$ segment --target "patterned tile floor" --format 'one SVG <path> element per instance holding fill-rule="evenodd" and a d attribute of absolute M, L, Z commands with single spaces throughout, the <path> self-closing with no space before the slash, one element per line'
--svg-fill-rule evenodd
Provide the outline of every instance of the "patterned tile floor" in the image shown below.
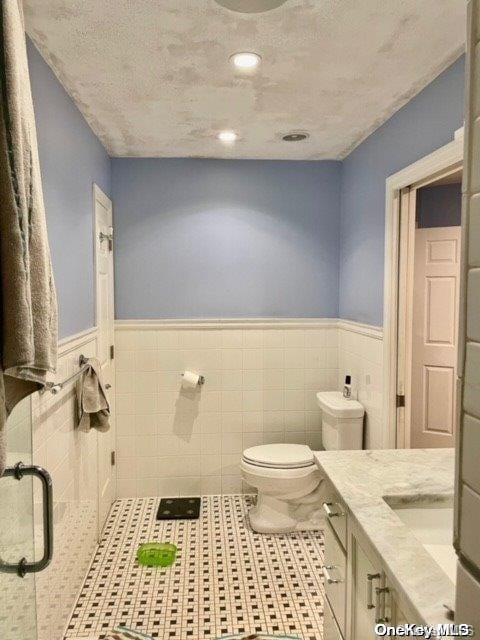
<path fill-rule="evenodd" d="M 103 536 L 68 626 L 65 640 L 100 640 L 106 637 L 108 630 L 117 624 L 124 624 L 162 640 L 211 640 L 230 633 L 264 632 L 297 636 L 303 640 L 321 640 L 323 623 L 323 587 L 321 573 L 323 558 L 323 537 L 321 531 L 280 535 L 262 535 L 254 533 L 248 526 L 247 514 L 252 498 L 246 495 L 203 497 L 201 518 L 196 521 L 155 521 L 158 498 L 126 499 L 115 502 L 105 528 Z M 154 569 L 142 567 L 134 560 L 138 544 L 153 541 L 173 541 L 178 547 L 177 561 L 170 569 Z"/>

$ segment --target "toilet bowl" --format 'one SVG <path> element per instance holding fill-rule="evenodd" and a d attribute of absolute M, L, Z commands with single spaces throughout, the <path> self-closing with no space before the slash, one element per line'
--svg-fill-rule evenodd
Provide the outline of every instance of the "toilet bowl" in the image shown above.
<path fill-rule="evenodd" d="M 241 471 L 243 479 L 250 485 L 256 488 L 258 492 L 256 504 L 248 511 L 251 528 L 260 533 L 282 533 L 297 530 L 305 530 L 321 528 L 321 501 L 320 488 L 322 481 L 320 472 L 314 460 L 313 452 L 306 445 L 272 444 L 253 447 L 245 450 L 241 461 Z"/>
<path fill-rule="evenodd" d="M 324 524 L 322 503 L 326 500 L 325 484 L 311 449 L 307 445 L 291 444 L 269 444 L 248 448 L 243 453 L 241 464 L 241 474 L 246 483 L 257 489 L 257 502 L 249 511 L 249 521 L 253 530 L 262 533 L 281 533 L 322 529 Z M 326 449 L 362 449 L 364 408 L 357 400 L 344 399 L 340 392 L 319 392 L 317 396 L 317 401 L 322 410 L 322 432 Z"/>

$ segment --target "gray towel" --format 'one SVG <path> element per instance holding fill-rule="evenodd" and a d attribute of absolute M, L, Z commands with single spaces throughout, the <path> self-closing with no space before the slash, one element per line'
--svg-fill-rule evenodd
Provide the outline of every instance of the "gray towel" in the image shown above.
<path fill-rule="evenodd" d="M 83 431 L 87 432 L 94 428 L 103 432 L 109 430 L 110 426 L 109 421 L 110 413 L 110 409 L 102 379 L 100 362 L 95 358 L 89 358 L 87 364 L 87 368 L 80 376 L 76 386 L 78 428 Z"/>
<path fill-rule="evenodd" d="M 2 0 L 0 11 L 0 87 L 1 95 L 0 118 L 0 432 L 0 475 L 4 472 L 6 455 L 5 428 L 7 417 L 17 403 L 31 393 L 45 386 L 47 373 L 55 371 L 57 342 L 57 305 L 50 258 L 40 173 L 35 123 L 27 59 L 23 14 L 17 0 Z"/>

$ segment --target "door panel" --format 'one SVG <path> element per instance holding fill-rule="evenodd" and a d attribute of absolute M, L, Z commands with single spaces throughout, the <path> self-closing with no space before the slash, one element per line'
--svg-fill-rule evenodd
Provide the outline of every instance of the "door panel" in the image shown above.
<path fill-rule="evenodd" d="M 454 425 L 456 406 L 456 393 L 460 272 L 460 227 L 443 227 L 439 228 L 417 229 L 415 233 L 415 258 L 413 286 L 412 327 L 411 423 L 410 443 L 413 448 L 454 446 Z"/>
<path fill-rule="evenodd" d="M 425 325 L 424 331 L 425 337 L 425 343 L 429 345 L 437 345 L 441 344 L 454 346 L 455 338 L 455 317 L 456 283 L 456 279 L 451 277 L 431 277 L 426 279 L 427 290 L 426 293 L 426 302 Z"/>
<path fill-rule="evenodd" d="M 424 402 L 423 414 L 424 418 L 424 428 L 426 433 L 441 433 L 452 435 L 453 419 L 453 401 L 455 390 L 454 368 L 426 366 L 424 369 L 424 384 L 423 388 Z"/>
<path fill-rule="evenodd" d="M 111 426 L 108 432 L 98 434 L 98 456 L 99 466 L 98 481 L 99 503 L 98 507 L 99 519 L 99 532 L 101 532 L 110 508 L 116 494 L 116 486 L 115 469 L 112 463 L 112 453 L 115 449 L 114 371 L 111 347 L 114 343 L 114 306 L 113 253 L 113 230 L 112 203 L 99 188 L 95 186 L 94 194 L 95 198 L 95 253 L 96 275 L 96 320 L 98 332 L 98 355 L 112 413 L 110 422 Z"/>

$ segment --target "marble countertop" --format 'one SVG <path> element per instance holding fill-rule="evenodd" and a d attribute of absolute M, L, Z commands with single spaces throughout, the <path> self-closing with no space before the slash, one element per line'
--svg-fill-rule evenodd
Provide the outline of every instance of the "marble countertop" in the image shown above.
<path fill-rule="evenodd" d="M 443 501 L 454 496 L 454 450 L 450 449 L 418 450 L 328 451 L 315 452 L 316 460 L 343 500 L 350 514 L 381 558 L 393 585 L 407 600 L 412 611 L 418 615 L 418 620 L 410 621 L 432 625 L 447 622 L 444 604 L 453 608 L 455 587 L 448 575 L 443 571 L 410 530 L 397 516 L 383 498 L 387 497 L 405 502 L 417 502 L 432 498 Z"/>

